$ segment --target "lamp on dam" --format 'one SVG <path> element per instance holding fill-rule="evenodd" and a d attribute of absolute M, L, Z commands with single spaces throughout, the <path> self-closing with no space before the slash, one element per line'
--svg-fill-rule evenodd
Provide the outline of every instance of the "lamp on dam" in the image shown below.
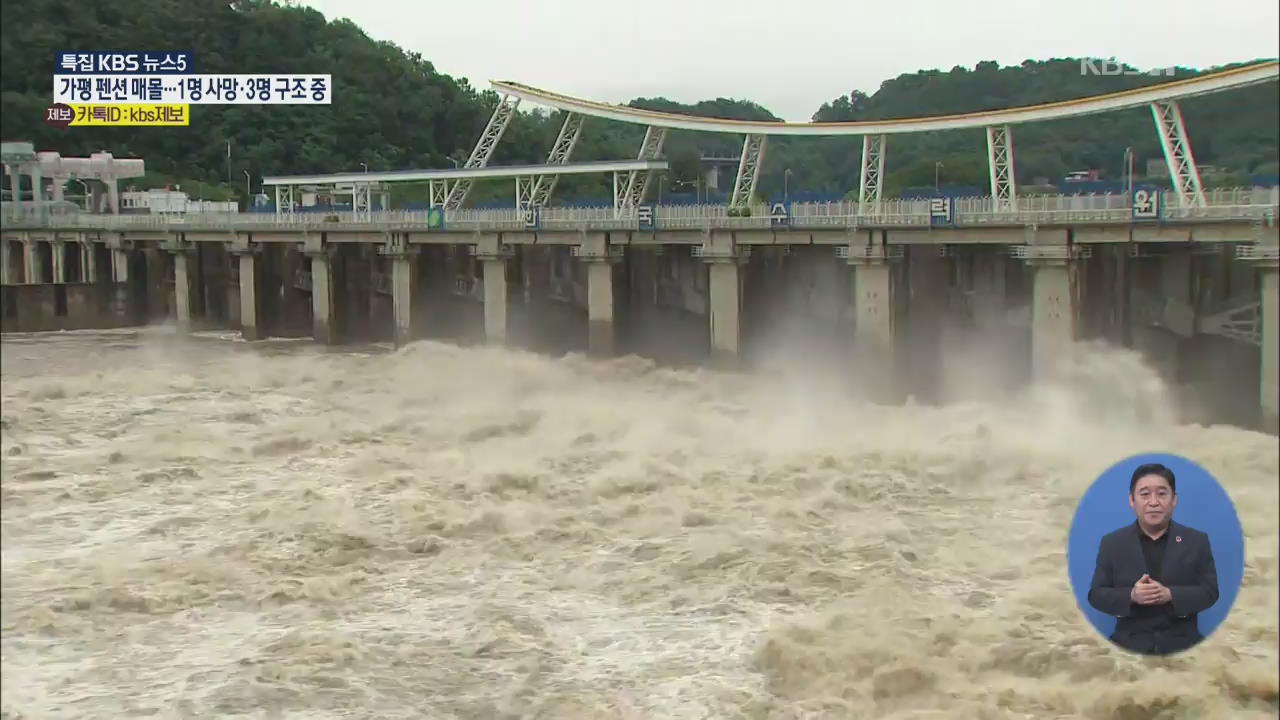
<path fill-rule="evenodd" d="M 1134 170 L 1134 155 L 1132 147 L 1126 147 L 1124 152 L 1123 167 L 1125 192 L 1128 197 L 1132 197 Z"/>

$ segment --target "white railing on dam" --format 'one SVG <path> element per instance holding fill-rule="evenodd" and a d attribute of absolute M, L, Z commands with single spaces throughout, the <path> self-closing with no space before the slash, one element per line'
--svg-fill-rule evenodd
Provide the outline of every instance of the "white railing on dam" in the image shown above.
<path fill-rule="evenodd" d="M 857 202 L 792 203 L 785 221 L 770 217 L 770 206 L 757 203 L 746 217 L 731 216 L 726 205 L 653 206 L 653 225 L 642 228 L 636 209 L 617 211 L 612 208 L 542 208 L 536 227 L 529 227 L 517 209 L 465 209 L 446 212 L 442 226 L 431 222 L 430 211 L 378 211 L 358 220 L 349 210 L 332 212 L 134 215 L 104 215 L 73 213 L 34 213 L 28 206 L 17 212 L 9 202 L 2 217 L 5 229 L 86 229 L 111 231 L 140 230 L 172 231 L 335 230 L 406 231 L 641 230 L 763 229 L 788 226 L 799 229 L 870 227 L 912 227 L 937 225 L 930 212 L 930 198 L 884 200 L 875 212 L 868 208 L 860 214 Z M 1126 224 L 1134 220 L 1129 196 L 1124 194 L 1040 195 L 1019 197 L 1017 211 L 997 211 L 990 197 L 953 198 L 949 227 L 1081 223 Z M 1274 220 L 1280 207 L 1280 187 L 1209 190 L 1205 194 L 1205 207 L 1164 206 L 1160 211 L 1161 221 L 1234 220 Z M 1164 193 L 1162 199 L 1172 200 L 1172 193 Z"/>

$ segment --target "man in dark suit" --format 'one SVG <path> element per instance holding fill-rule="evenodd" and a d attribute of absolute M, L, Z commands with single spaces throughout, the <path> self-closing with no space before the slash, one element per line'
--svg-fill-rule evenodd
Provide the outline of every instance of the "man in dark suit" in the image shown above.
<path fill-rule="evenodd" d="M 1139 465 L 1131 477 L 1129 503 L 1136 516 L 1136 522 L 1105 535 L 1101 541 L 1088 599 L 1091 606 L 1119 619 L 1110 640 L 1123 648 L 1143 654 L 1164 655 L 1189 649 L 1203 639 L 1197 624 L 1197 615 L 1215 604 L 1219 596 L 1216 569 L 1208 536 L 1203 532 L 1171 521 L 1177 502 L 1175 473 L 1161 464 Z"/>

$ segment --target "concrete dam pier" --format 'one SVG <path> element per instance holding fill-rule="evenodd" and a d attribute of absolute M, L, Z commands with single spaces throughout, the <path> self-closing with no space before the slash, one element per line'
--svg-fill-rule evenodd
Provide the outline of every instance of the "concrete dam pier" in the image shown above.
<path fill-rule="evenodd" d="M 2 330 L 12 332 L 133 326 L 170 320 L 183 329 L 238 329 L 247 340 L 309 336 L 323 344 L 439 340 L 508 344 L 541 352 L 583 351 L 598 355 L 636 354 L 671 364 L 710 364 L 722 368 L 832 373 L 879 400 L 947 401 L 1004 392 L 1046 376 L 1076 341 L 1098 340 L 1135 349 L 1175 389 L 1189 419 L 1277 429 L 1277 274 L 1276 255 L 1228 225 L 1224 233 L 1185 230 L 1139 241 L 1117 228 L 995 228 L 946 232 L 871 229 L 854 231 L 592 231 L 438 233 L 292 230 L 208 232 L 5 231 L 3 249 Z"/>

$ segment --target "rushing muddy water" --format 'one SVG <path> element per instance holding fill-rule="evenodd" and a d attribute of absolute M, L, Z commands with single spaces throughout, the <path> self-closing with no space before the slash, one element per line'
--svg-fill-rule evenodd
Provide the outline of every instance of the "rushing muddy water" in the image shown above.
<path fill-rule="evenodd" d="M 323 352 L 304 342 L 253 344 L 148 331 L 6 336 L 3 343 L 3 714 L 5 718 L 957 718 L 1267 718 L 1277 710 L 1277 445 L 1274 438 L 1233 428 L 1174 427 L 1161 410 L 1161 385 L 1130 356 L 1106 350 L 1085 354 L 1075 380 L 1004 404 L 885 408 L 843 401 L 819 386 L 659 368 L 633 358 L 602 362 L 422 343 L 397 352 Z M 1212 470 L 1234 496 L 1246 534 L 1246 582 L 1225 625 L 1192 653 L 1165 659 L 1130 658 L 1097 637 L 1073 602 L 1065 565 L 1066 536 L 1077 498 L 1101 470 L 1128 454 L 1179 451 Z"/>

